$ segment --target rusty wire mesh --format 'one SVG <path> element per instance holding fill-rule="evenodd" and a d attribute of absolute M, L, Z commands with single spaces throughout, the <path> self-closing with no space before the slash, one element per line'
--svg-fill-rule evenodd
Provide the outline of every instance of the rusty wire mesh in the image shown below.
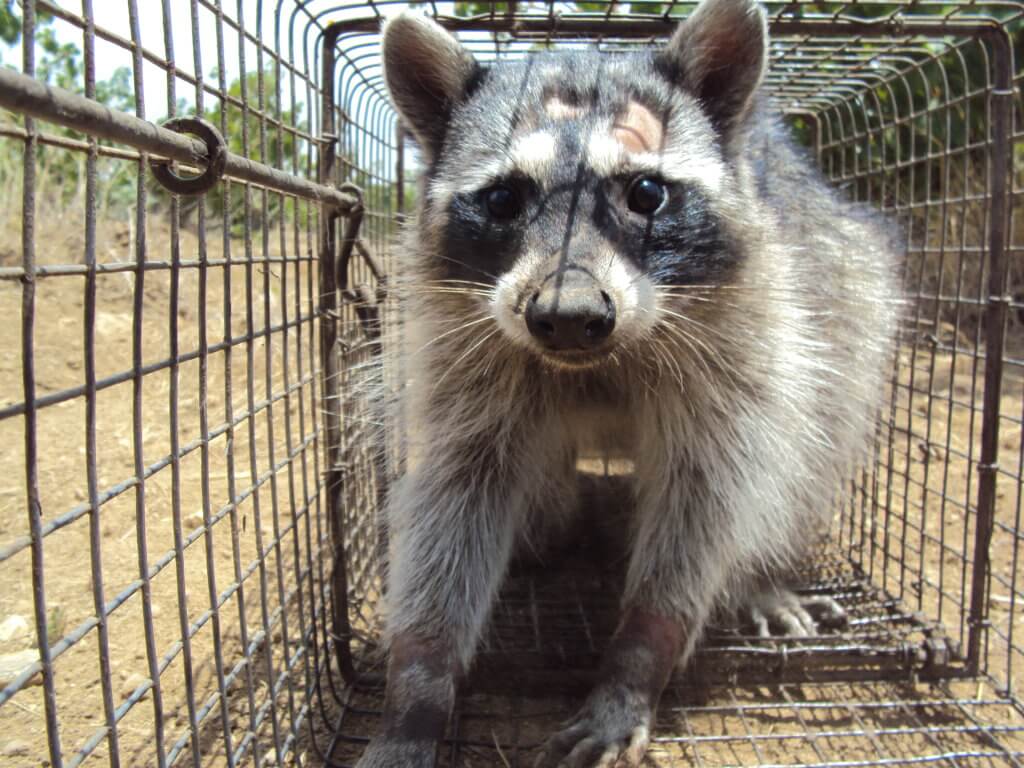
<path fill-rule="evenodd" d="M 375 725 L 381 701 L 376 646 L 384 544 L 377 514 L 390 477 L 401 470 L 401 424 L 377 431 L 360 378 L 401 327 L 401 313 L 386 296 L 390 237 L 412 201 L 416 154 L 385 98 L 379 58 L 379 20 L 404 4 L 318 1 L 40 2 L 24 7 L 17 71 L 1 72 L 0 312 L 10 328 L 2 351 L 0 425 L 0 656 L 16 665 L 0 692 L 0 761 L 12 765 L 353 764 Z M 1024 568 L 1021 563 L 1024 460 L 1024 107 L 1020 98 L 1023 12 L 1017 2 L 768 2 L 773 35 L 768 91 L 829 177 L 850 195 L 891 212 L 905 243 L 904 287 L 911 301 L 871 457 L 838 495 L 832 539 L 804 575 L 802 589 L 834 595 L 852 614 L 849 630 L 804 641 L 764 642 L 724 627 L 712 632 L 691 671 L 678 673 L 661 708 L 652 756 L 659 765 L 1024 764 Z M 615 620 L 614 574 L 595 573 L 571 558 L 556 572 L 521 568 L 511 576 L 441 756 L 450 765 L 523 765 L 582 690 Z M 608 51 L 659 42 L 694 3 L 421 4 L 455 30 L 480 59 L 522 56 L 535 48 L 595 44 Z M 168 116 L 207 118 L 227 141 L 226 173 L 204 196 L 175 197 L 151 180 L 151 159 L 205 169 L 210 151 L 199 139 L 153 127 Z M 82 71 L 59 92 L 38 87 L 53 76 L 35 60 L 47 29 L 81 48 Z M 110 60 L 128 67 L 122 104 L 105 92 Z M 403 371 L 385 370 L 387 386 L 400 387 Z M 615 503 L 607 489 L 591 503 Z"/>

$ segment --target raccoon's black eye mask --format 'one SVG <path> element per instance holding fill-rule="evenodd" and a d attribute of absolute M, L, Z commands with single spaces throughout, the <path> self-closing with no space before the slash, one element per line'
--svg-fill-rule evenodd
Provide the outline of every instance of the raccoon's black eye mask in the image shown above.
<path fill-rule="evenodd" d="M 615 181 L 621 185 L 624 192 L 623 203 L 631 212 L 646 217 L 659 215 L 666 209 L 672 197 L 679 195 L 683 192 L 682 188 L 651 174 L 641 174 L 634 177 Z M 527 199 L 535 190 L 535 185 L 524 179 L 511 179 L 497 182 L 479 192 L 477 196 L 480 205 L 491 219 L 500 222 L 510 222 L 518 218 L 524 210 Z"/>

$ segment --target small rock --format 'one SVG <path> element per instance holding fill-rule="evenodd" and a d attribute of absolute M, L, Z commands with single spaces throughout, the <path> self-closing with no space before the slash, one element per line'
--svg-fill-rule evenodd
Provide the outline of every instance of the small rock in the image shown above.
<path fill-rule="evenodd" d="M 134 693 L 137 688 L 148 682 L 149 678 L 139 673 L 135 673 L 128 676 L 121 685 L 119 692 L 122 698 L 127 699 Z"/>
<path fill-rule="evenodd" d="M 0 625 L 0 642 L 6 643 L 12 641 L 21 639 L 28 636 L 30 632 L 30 627 L 28 622 L 24 616 L 15 614 L 7 617 Z"/>
<path fill-rule="evenodd" d="M 39 652 L 34 648 L 11 653 L 0 654 L 0 687 L 5 687 L 15 680 L 26 668 L 39 660 Z M 41 683 L 41 675 L 37 673 L 30 679 L 29 684 L 33 685 Z"/>
<path fill-rule="evenodd" d="M 28 754 L 30 750 L 29 745 L 20 741 L 13 740 L 4 744 L 2 748 L 0 748 L 0 755 L 7 757 L 19 756 Z"/>

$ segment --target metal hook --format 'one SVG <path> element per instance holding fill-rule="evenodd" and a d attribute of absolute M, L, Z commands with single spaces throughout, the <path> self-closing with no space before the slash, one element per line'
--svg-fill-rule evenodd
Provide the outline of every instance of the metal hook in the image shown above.
<path fill-rule="evenodd" d="M 220 180 L 224 173 L 227 161 L 228 151 L 225 140 L 218 130 L 209 122 L 197 117 L 170 118 L 162 127 L 178 132 L 192 134 L 204 141 L 207 149 L 207 167 L 200 175 L 188 178 L 180 177 L 172 171 L 168 160 L 151 160 L 150 165 L 152 173 L 162 186 L 175 193 L 185 195 L 198 195 L 206 193 Z"/>

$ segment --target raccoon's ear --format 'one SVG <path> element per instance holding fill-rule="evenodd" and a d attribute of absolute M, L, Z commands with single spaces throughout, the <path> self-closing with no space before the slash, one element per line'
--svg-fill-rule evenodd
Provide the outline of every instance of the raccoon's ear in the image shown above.
<path fill-rule="evenodd" d="M 383 28 L 383 61 L 384 77 L 394 105 L 429 157 L 434 157 L 440 149 L 452 106 L 463 94 L 477 67 L 475 59 L 458 41 L 441 26 L 424 15 L 406 11 L 387 21 Z"/>
<path fill-rule="evenodd" d="M 689 17 L 680 24 L 662 55 L 672 76 L 698 98 L 717 129 L 727 138 L 747 114 L 754 93 L 760 84 L 767 65 L 767 26 L 764 12 L 755 0 L 704 0 Z"/>

